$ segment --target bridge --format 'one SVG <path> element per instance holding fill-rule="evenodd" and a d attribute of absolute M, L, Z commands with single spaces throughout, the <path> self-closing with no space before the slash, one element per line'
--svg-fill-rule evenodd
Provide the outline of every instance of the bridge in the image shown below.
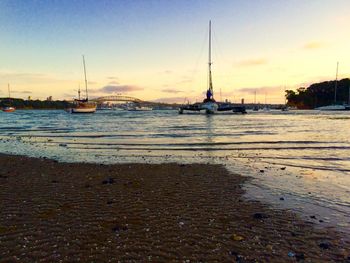
<path fill-rule="evenodd" d="M 111 96 L 104 96 L 92 99 L 90 100 L 98 103 L 102 103 L 107 101 L 122 102 L 143 102 L 140 99 L 128 96 L 118 95 L 115 95 Z"/>

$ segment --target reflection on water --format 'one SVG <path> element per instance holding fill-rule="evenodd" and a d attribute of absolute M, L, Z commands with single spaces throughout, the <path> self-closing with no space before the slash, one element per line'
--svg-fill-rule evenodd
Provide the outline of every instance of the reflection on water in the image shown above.
<path fill-rule="evenodd" d="M 302 212 L 305 216 L 314 215 L 325 223 L 336 225 L 340 229 L 349 229 L 350 207 L 350 112 L 336 112 L 324 113 L 313 111 L 302 111 L 255 113 L 244 115 L 216 115 L 210 116 L 194 114 L 179 115 L 174 111 L 133 112 L 121 111 L 101 111 L 91 115 L 70 115 L 62 111 L 18 111 L 10 114 L 0 113 L 0 151 L 6 153 L 16 153 L 39 157 L 44 156 L 64 161 L 80 161 L 109 163 L 126 162 L 186 162 L 223 163 L 233 172 L 254 177 L 247 187 L 248 197 L 271 201 L 274 205 L 286 207 Z"/>

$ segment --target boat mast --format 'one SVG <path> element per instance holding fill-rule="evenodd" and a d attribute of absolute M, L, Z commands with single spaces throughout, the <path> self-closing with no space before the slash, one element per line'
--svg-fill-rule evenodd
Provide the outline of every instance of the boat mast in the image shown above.
<path fill-rule="evenodd" d="M 86 95 L 86 100 L 88 100 L 88 96 L 87 81 L 86 72 L 85 61 L 84 54 L 83 56 L 83 63 L 84 69 L 85 81 Z"/>
<path fill-rule="evenodd" d="M 212 80 L 211 65 L 212 65 L 211 58 L 211 19 L 209 22 L 209 63 L 208 61 L 209 69 L 209 89 L 212 95 L 213 98 L 213 89 Z"/>
<path fill-rule="evenodd" d="M 256 104 L 256 91 L 255 89 L 254 96 L 254 104 Z"/>
<path fill-rule="evenodd" d="M 335 88 L 335 93 L 334 102 L 336 105 L 337 93 L 337 87 L 338 73 L 339 62 L 337 62 L 336 73 Z"/>
<path fill-rule="evenodd" d="M 79 101 L 81 98 L 81 94 L 80 85 L 79 83 L 78 96 Z"/>

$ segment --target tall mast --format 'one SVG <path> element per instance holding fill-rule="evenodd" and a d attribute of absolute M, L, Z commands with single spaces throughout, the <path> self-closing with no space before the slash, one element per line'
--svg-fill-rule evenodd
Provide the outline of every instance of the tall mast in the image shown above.
<path fill-rule="evenodd" d="M 336 105 L 337 97 L 337 86 L 338 74 L 339 62 L 337 62 L 336 74 L 335 87 L 335 93 L 334 102 Z"/>
<path fill-rule="evenodd" d="M 11 97 L 10 90 L 10 84 L 8 82 L 8 89 L 9 99 Z"/>
<path fill-rule="evenodd" d="M 83 56 L 83 63 L 84 69 L 85 81 L 86 95 L 86 100 L 88 100 L 88 96 L 87 81 L 86 72 L 85 61 L 84 54 Z"/>
<path fill-rule="evenodd" d="M 81 98 L 80 94 L 81 95 L 80 85 L 79 83 L 78 96 L 79 101 Z"/>
<path fill-rule="evenodd" d="M 209 89 L 213 97 L 213 89 L 212 80 L 211 65 L 212 65 L 211 58 L 211 19 L 209 22 L 209 63 L 208 61 L 209 69 Z"/>
<path fill-rule="evenodd" d="M 255 89 L 254 96 L 254 104 L 256 104 L 256 91 Z"/>

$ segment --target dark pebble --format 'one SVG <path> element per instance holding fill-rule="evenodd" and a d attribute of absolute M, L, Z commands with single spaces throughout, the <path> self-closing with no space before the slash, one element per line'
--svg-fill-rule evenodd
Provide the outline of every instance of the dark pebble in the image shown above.
<path fill-rule="evenodd" d="M 291 231 L 291 235 L 294 237 L 298 236 L 295 234 L 297 233 L 292 232 Z"/>
<path fill-rule="evenodd" d="M 179 164 L 180 167 L 185 167 L 187 165 L 183 164 Z"/>
<path fill-rule="evenodd" d="M 260 170 L 260 173 L 264 173 L 264 170 Z"/>
<path fill-rule="evenodd" d="M 283 201 L 285 200 L 284 197 L 280 197 L 280 200 Z"/>
<path fill-rule="evenodd" d="M 236 263 L 243 263 L 244 261 L 244 260 L 243 256 L 238 254 L 238 253 L 234 251 L 230 251 L 229 254 L 234 257 L 235 257 Z"/>
<path fill-rule="evenodd" d="M 114 183 L 114 179 L 113 178 L 109 178 L 107 179 L 102 181 L 102 184 L 113 184 Z"/>
<path fill-rule="evenodd" d="M 50 181 L 53 183 L 58 183 L 58 181 L 54 180 Z"/>
<path fill-rule="evenodd" d="M 109 205 L 113 203 L 113 201 L 107 201 L 108 206 Z"/>
<path fill-rule="evenodd" d="M 252 216 L 256 219 L 264 219 L 268 218 L 268 215 L 267 215 L 263 213 L 256 213 Z"/>
<path fill-rule="evenodd" d="M 295 257 L 297 261 L 305 260 L 305 257 L 303 253 L 297 253 L 296 252 Z"/>
<path fill-rule="evenodd" d="M 319 247 L 322 249 L 329 249 L 331 246 L 332 245 L 328 242 L 323 242 L 319 244 Z"/>
<path fill-rule="evenodd" d="M 127 226 L 119 227 L 121 226 L 114 226 L 116 227 L 112 228 L 113 233 L 114 232 L 127 231 L 128 230 Z"/>
<path fill-rule="evenodd" d="M 286 168 L 287 167 L 282 167 L 281 170 L 285 170 Z"/>
<path fill-rule="evenodd" d="M 325 222 L 324 221 L 320 219 L 319 222 L 321 223 Z"/>
<path fill-rule="evenodd" d="M 315 219 L 316 219 L 316 216 L 312 215 L 314 216 L 310 216 L 310 218 Z"/>

